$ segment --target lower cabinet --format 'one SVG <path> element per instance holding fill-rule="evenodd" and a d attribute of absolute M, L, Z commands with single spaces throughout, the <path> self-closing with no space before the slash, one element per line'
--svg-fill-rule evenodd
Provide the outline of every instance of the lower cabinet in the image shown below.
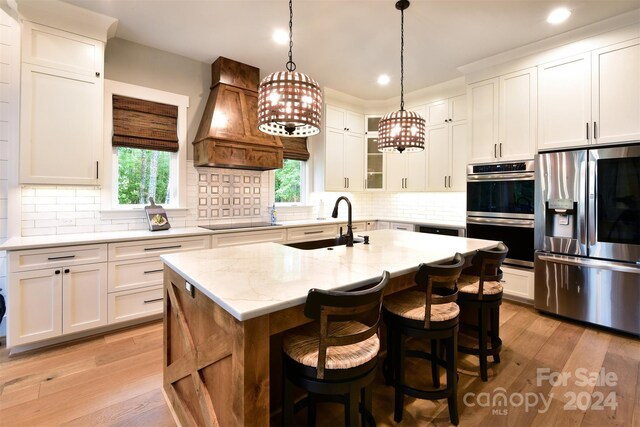
<path fill-rule="evenodd" d="M 335 224 L 326 224 L 313 226 L 291 228 L 287 229 L 287 242 L 291 243 L 327 239 L 336 237 L 338 233 L 338 226 Z"/>
<path fill-rule="evenodd" d="M 214 247 L 224 247 L 258 243 L 273 242 L 282 243 L 286 241 L 286 229 L 278 228 L 280 229 L 274 229 L 259 231 L 219 234 L 215 234 L 211 236 L 212 241 L 211 246 Z"/>
<path fill-rule="evenodd" d="M 534 272 L 531 270 L 514 267 L 508 267 L 503 265 L 501 268 L 503 272 L 503 277 L 501 281 L 503 286 L 503 291 L 504 295 L 516 297 L 518 299 L 533 300 L 534 296 Z"/>
<path fill-rule="evenodd" d="M 107 270 L 106 263 L 71 266 L 64 266 L 32 271 L 14 273 L 10 274 L 9 297 L 9 317 L 8 346 L 20 345 L 107 325 Z"/>
<path fill-rule="evenodd" d="M 110 293 L 108 299 L 108 322 L 111 324 L 145 317 L 163 312 L 163 287 L 161 285 L 123 291 L 121 292 Z"/>
<path fill-rule="evenodd" d="M 390 229 L 396 230 L 407 231 L 415 231 L 415 227 L 413 224 L 403 223 L 397 223 L 391 222 L 390 225 Z"/>

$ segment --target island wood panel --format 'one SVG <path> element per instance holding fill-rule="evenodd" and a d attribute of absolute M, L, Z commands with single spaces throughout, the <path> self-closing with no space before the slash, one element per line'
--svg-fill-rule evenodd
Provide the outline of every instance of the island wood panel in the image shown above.
<path fill-rule="evenodd" d="M 164 332 L 164 359 L 163 386 L 172 409 L 183 426 L 265 426 L 269 424 L 270 410 L 270 336 L 311 321 L 303 315 L 304 304 L 240 322 L 196 288 L 192 297 L 185 287 L 185 279 L 167 266 L 164 275 L 165 297 Z M 387 294 L 414 286 L 413 273 L 392 278 L 386 289 Z M 274 378 L 274 386 L 279 387 L 279 379 Z"/>

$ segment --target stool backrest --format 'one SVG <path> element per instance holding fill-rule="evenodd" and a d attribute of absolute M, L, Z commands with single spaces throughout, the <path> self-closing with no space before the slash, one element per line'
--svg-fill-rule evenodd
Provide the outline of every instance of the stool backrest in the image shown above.
<path fill-rule="evenodd" d="M 502 270 L 500 268 L 508 253 L 508 248 L 504 243 L 500 242 L 495 248 L 486 250 L 480 250 L 476 252 L 472 261 L 472 266 L 464 271 L 465 274 L 471 274 L 479 277 L 478 294 L 478 299 L 482 299 L 483 293 L 484 282 L 489 281 L 500 281 L 503 276 Z"/>
<path fill-rule="evenodd" d="M 457 281 L 464 267 L 465 259 L 462 254 L 456 253 L 451 261 L 443 263 L 420 264 L 419 269 L 415 277 L 415 282 L 424 290 L 426 299 L 425 306 L 424 328 L 430 328 L 431 309 L 432 305 L 437 305 L 457 301 Z"/>
<path fill-rule="evenodd" d="M 389 281 L 390 273 L 384 270 L 381 278 L 363 285 L 364 289 L 348 292 L 313 289 L 309 290 L 304 310 L 305 315 L 309 318 L 319 321 L 320 326 L 319 337 L 319 347 L 317 369 L 317 378 L 322 379 L 324 375 L 326 360 L 327 347 L 355 344 L 366 340 L 377 333 L 381 310 L 383 292 Z M 359 332 L 350 334 L 333 334 L 331 326 L 335 323 L 352 321 L 358 320 L 364 326 Z"/>

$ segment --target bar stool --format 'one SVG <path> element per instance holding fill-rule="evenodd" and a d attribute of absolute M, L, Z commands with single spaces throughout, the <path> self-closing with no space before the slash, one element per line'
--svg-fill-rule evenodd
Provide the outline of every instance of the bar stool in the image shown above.
<path fill-rule="evenodd" d="M 477 328 L 475 325 L 461 324 L 461 330 L 469 329 L 476 332 L 478 341 L 478 348 L 458 345 L 458 352 L 479 356 L 480 368 L 480 374 L 482 381 L 488 381 L 488 364 L 487 359 L 490 354 L 496 364 L 500 362 L 500 353 L 502 342 L 499 336 L 499 313 L 502 302 L 503 288 L 500 282 L 502 275 L 500 267 L 507 255 L 509 249 L 501 242 L 495 249 L 478 251 L 473 258 L 471 266 L 463 271 L 458 281 L 459 292 L 458 303 L 462 312 L 469 311 L 477 311 Z M 488 340 L 492 346 L 488 348 Z"/>
<path fill-rule="evenodd" d="M 304 406 L 308 406 L 308 425 L 315 425 L 315 402 L 321 400 L 338 401 L 345 404 L 345 426 L 358 425 L 358 414 L 362 413 L 362 425 L 366 421 L 375 426 L 372 411 L 372 395 L 371 386 L 375 378 L 380 343 L 377 333 L 379 323 L 383 291 L 389 280 L 389 272 L 383 271 L 382 278 L 366 285 L 366 289 L 350 292 L 327 291 L 315 289 L 309 291 L 304 309 L 305 316 L 316 321 L 288 331 L 283 337 L 283 425 L 292 426 L 294 412 Z M 309 392 L 308 396 L 294 405 L 293 396 L 293 384 Z"/>
<path fill-rule="evenodd" d="M 457 341 L 459 308 L 455 302 L 457 298 L 456 282 L 464 265 L 464 257 L 458 252 L 451 262 L 443 264 L 421 264 L 415 278 L 418 288 L 414 288 L 385 297 L 383 304 L 383 315 L 387 328 L 388 358 L 391 363 L 386 363 L 385 379 L 393 384 L 395 391 L 394 418 L 397 423 L 403 420 L 404 394 L 418 398 L 432 400 L 447 398 L 451 424 L 458 425 L 457 394 Z M 417 389 L 405 383 L 405 357 L 415 357 L 430 360 L 432 380 L 434 389 L 430 390 Z M 418 337 L 430 340 L 431 353 L 406 349 L 406 337 Z M 446 387 L 440 387 L 439 365 L 446 367 Z M 441 343 L 444 347 L 446 358 L 442 359 L 440 348 Z"/>

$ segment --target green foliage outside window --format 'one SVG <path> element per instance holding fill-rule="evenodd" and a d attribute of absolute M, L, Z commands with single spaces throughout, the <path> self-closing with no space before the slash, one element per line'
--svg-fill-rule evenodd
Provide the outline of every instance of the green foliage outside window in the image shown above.
<path fill-rule="evenodd" d="M 117 151 L 118 159 L 118 201 L 120 205 L 137 204 L 149 204 L 148 198 L 152 196 L 157 204 L 165 204 L 170 202 L 169 198 L 170 166 L 171 153 L 162 151 L 146 150 L 124 147 L 118 147 Z"/>
<path fill-rule="evenodd" d="M 275 202 L 280 203 L 292 203 L 301 201 L 301 161 L 295 160 L 285 159 L 283 163 L 283 168 L 276 170 L 275 175 Z"/>

